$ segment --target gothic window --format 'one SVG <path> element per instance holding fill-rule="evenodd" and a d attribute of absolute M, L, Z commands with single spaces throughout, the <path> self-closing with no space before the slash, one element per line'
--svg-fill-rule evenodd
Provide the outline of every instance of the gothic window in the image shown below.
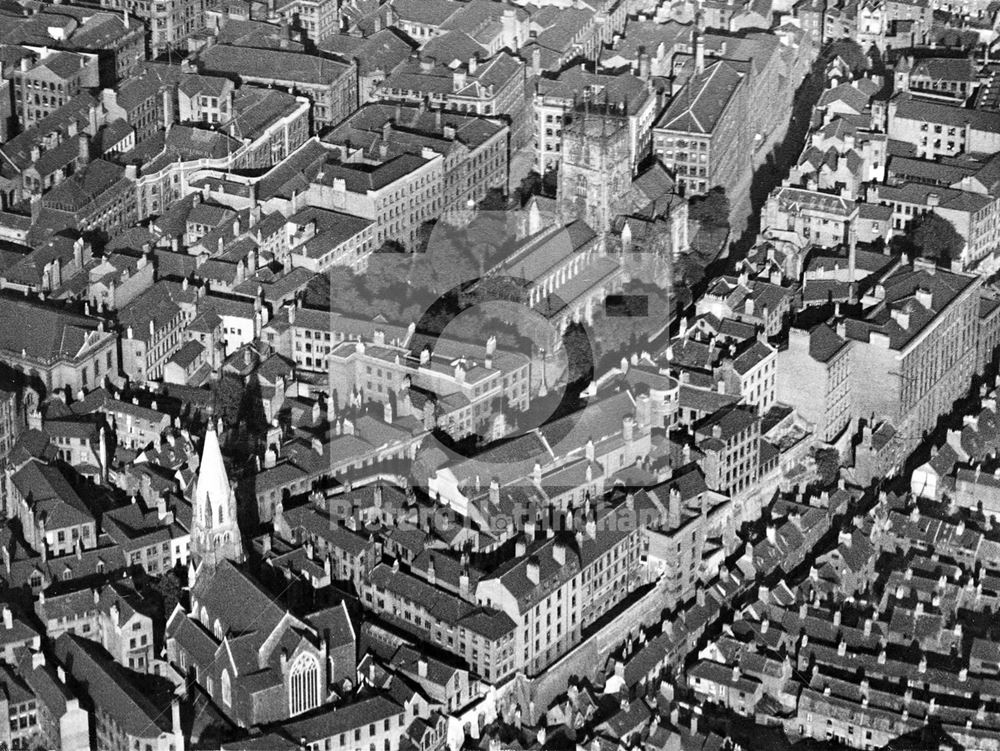
<path fill-rule="evenodd" d="M 304 652 L 296 658 L 289 672 L 289 692 L 290 714 L 295 715 L 318 706 L 320 702 L 319 691 L 319 663 L 312 654 Z"/>
<path fill-rule="evenodd" d="M 220 683 L 221 683 L 222 699 L 226 706 L 231 706 L 232 702 L 231 695 L 231 684 L 228 672 L 225 668 L 222 672 Z"/>
<path fill-rule="evenodd" d="M 220 622 L 217 618 L 214 623 L 213 630 L 216 638 L 221 640 L 223 638 L 222 627 Z"/>
<path fill-rule="evenodd" d="M 223 521 L 223 507 L 220 503 L 220 505 L 218 508 L 218 512 L 217 516 L 218 520 L 218 524 L 222 525 Z"/>
<path fill-rule="evenodd" d="M 576 196 L 585 198 L 588 193 L 587 177 L 584 175 L 579 175 L 576 177 L 575 190 Z"/>

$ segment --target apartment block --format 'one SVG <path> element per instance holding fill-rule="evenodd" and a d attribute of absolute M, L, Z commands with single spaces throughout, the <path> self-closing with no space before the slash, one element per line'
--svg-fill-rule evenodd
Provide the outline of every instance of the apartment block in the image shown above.
<path fill-rule="evenodd" d="M 794 407 L 800 416 L 811 424 L 816 435 L 824 441 L 833 442 L 851 422 L 852 412 L 851 390 L 852 376 L 851 348 L 848 341 L 827 324 L 822 324 L 810 331 L 794 327 L 790 329 L 787 347 L 780 350 L 777 356 L 776 396 L 778 401 Z"/>

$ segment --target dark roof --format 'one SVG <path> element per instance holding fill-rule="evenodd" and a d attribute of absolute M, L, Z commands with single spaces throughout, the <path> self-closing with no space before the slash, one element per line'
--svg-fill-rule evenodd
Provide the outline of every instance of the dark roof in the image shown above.
<path fill-rule="evenodd" d="M 654 128 L 690 133 L 711 134 L 727 109 L 738 88 L 743 82 L 744 76 L 726 61 L 717 61 L 702 73 L 693 77 L 673 100 L 667 110 L 660 118 Z"/>
<path fill-rule="evenodd" d="M 298 52 L 242 47 L 221 44 L 210 47 L 199 56 L 199 65 L 204 71 L 235 75 L 239 77 L 281 81 L 289 81 L 329 87 L 352 68 L 347 64 Z"/>
<path fill-rule="evenodd" d="M 74 314 L 29 301 L 0 298 L 0 320 L 9 322 L 16 321 L 20 325 L 0 327 L 0 351 L 7 351 L 20 357 L 23 350 L 30 357 L 40 360 L 50 362 L 74 358 L 88 343 L 88 337 L 108 338 L 111 334 L 97 334 L 98 323 L 96 319 Z"/>
<path fill-rule="evenodd" d="M 846 336 L 850 339 L 868 342 L 870 333 L 880 333 L 888 336 L 892 349 L 902 349 L 932 322 L 951 303 L 976 282 L 976 278 L 969 275 L 954 273 L 925 262 L 917 262 L 909 266 L 900 267 L 882 281 L 880 287 L 884 294 L 880 302 L 863 319 L 848 318 L 845 322 Z"/>
<path fill-rule="evenodd" d="M 827 362 L 847 344 L 846 340 L 839 336 L 834 329 L 824 323 L 812 330 L 810 334 L 809 346 L 810 356 L 820 362 Z"/>
<path fill-rule="evenodd" d="M 894 98 L 893 102 L 896 106 L 895 118 L 899 118 L 957 127 L 969 125 L 974 129 L 995 133 L 1000 131 L 1000 112 L 971 109 L 917 98 L 907 93 L 903 93 Z"/>
<path fill-rule="evenodd" d="M 97 643 L 65 632 L 55 642 L 55 653 L 76 681 L 86 686 L 87 693 L 96 707 L 112 716 L 125 732 L 138 738 L 158 737 L 161 732 L 172 733 L 171 711 L 155 705 L 150 697 L 150 693 L 140 688 L 136 681 L 137 675 L 117 664 L 110 655 Z"/>

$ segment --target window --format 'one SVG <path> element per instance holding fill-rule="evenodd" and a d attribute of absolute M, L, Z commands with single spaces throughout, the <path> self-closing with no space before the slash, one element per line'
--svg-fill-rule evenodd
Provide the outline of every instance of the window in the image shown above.
<path fill-rule="evenodd" d="M 319 691 L 319 666 L 315 657 L 311 654 L 303 652 L 294 662 L 289 673 L 289 692 L 290 714 L 295 715 L 318 706 L 320 702 Z"/>
<path fill-rule="evenodd" d="M 231 684 L 227 669 L 223 669 L 221 676 L 221 680 L 222 700 L 226 706 L 231 706 L 232 702 L 231 697 Z"/>

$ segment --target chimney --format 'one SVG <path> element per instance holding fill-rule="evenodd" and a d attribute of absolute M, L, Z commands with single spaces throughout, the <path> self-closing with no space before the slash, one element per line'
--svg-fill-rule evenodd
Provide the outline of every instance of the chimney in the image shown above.
<path fill-rule="evenodd" d="M 566 563 L 566 547 L 564 543 L 560 541 L 556 541 L 553 546 L 553 558 L 560 566 L 564 566 Z"/>
<path fill-rule="evenodd" d="M 418 675 L 423 678 L 427 677 L 428 666 L 425 658 L 421 657 L 418 661 Z"/>
<path fill-rule="evenodd" d="M 10 607 L 4 604 L 2 612 L 3 621 L 3 625 L 6 630 L 11 630 L 13 627 L 13 615 L 12 611 Z"/>
<path fill-rule="evenodd" d="M 533 584 L 538 585 L 540 578 L 540 571 L 538 557 L 533 556 L 527 561 L 526 572 L 527 577 Z"/>

